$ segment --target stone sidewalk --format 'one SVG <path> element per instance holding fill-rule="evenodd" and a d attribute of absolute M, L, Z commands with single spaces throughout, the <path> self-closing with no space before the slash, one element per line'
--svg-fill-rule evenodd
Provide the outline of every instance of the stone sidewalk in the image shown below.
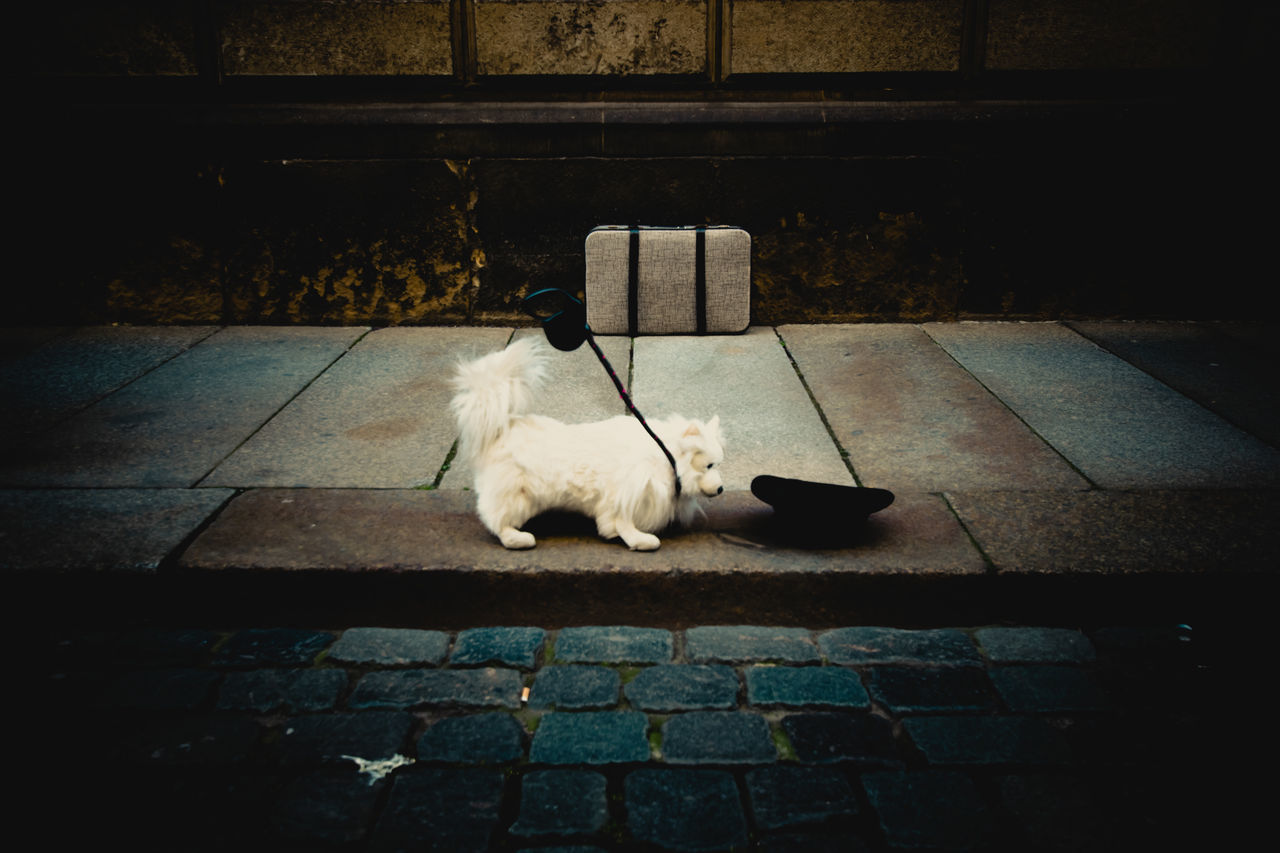
<path fill-rule="evenodd" d="M 456 436 L 447 408 L 452 365 L 537 330 L 494 328 L 109 328 L 12 330 L 0 337 L 0 388 L 4 454 L 0 461 L 0 564 L 10 584 L 63 588 L 64 574 L 83 578 L 79 590 L 121 579 L 142 593 L 187 584 L 165 607 L 207 602 L 225 619 L 232 607 L 278 595 L 262 616 L 274 622 L 282 605 L 331 600 L 345 622 L 352 602 L 370 602 L 366 620 L 426 618 L 452 618 L 451 625 L 518 621 L 535 600 L 545 623 L 740 621 L 744 616 L 831 625 L 882 619 L 976 623 L 1007 617 L 1030 622 L 1057 616 L 980 607 L 1004 599 L 1015 609 L 1036 601 L 1074 607 L 1114 600 L 1118 612 L 1098 618 L 1134 618 L 1131 608 L 1169 600 L 1193 606 L 1254 597 L 1275 570 L 1274 522 L 1280 476 L 1274 341 L 1267 324 L 1161 323 L 932 323 L 759 327 L 735 336 L 600 339 L 644 413 L 722 417 L 728 441 L 725 496 L 707 502 L 708 518 L 696 530 L 670 533 L 658 553 L 634 554 L 569 518 L 539 520 L 540 546 L 528 552 L 503 551 L 473 517 L 469 470 L 453 457 Z M 891 489 L 894 505 L 824 541 L 790 538 L 748 489 L 753 476 L 763 473 Z M 553 356 L 554 377 L 538 410 L 564 419 L 592 419 L 623 411 L 610 382 L 587 348 Z M 931 615 L 922 599 L 952 608 Z"/>
<path fill-rule="evenodd" d="M 1215 640 L 1187 626 L 1067 628 L 997 626 L 919 630 L 721 625 L 674 630 L 629 626 L 485 627 L 448 632 L 426 629 L 133 629 L 32 632 L 19 659 L 44 663 L 9 705 L 19 767 L 27 768 L 18 802 L 35 804 L 45 789 L 75 800 L 75 818 L 51 823 L 41 832 L 45 845 L 128 840 L 132 849 L 209 850 L 245 845 L 276 850 L 876 851 L 895 850 L 1081 851 L 1235 849 L 1235 812 L 1206 813 L 1211 793 L 1235 790 L 1237 750 L 1224 747 L 1214 684 L 1232 671 Z"/>

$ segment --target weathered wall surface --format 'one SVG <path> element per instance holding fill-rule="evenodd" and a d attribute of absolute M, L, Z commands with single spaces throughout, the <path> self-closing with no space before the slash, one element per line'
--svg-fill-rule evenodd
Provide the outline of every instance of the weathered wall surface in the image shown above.
<path fill-rule="evenodd" d="M 964 4 L 955 0 L 936 0 L 839 2 L 835 0 L 743 0 L 732 4 L 730 22 L 731 39 L 730 70 L 738 74 L 852 72 L 959 71 Z"/>
<path fill-rule="evenodd" d="M 448 75 L 452 73 L 452 47 L 449 3 L 445 0 L 418 0 L 411 2 L 266 2 L 219 4 L 218 11 L 219 58 L 227 76 L 399 75 Z"/>
<path fill-rule="evenodd" d="M 33 5 L 18 18 L 27 50 L 18 75 L 22 222 L 12 235 L 24 258 L 12 322 L 457 323 L 517 321 L 520 296 L 540 286 L 583 287 L 582 239 L 600 223 L 739 224 L 753 234 L 753 297 L 756 322 L 918 320 L 969 316 L 1225 316 L 1249 311 L 1244 276 L 1265 228 L 1242 201 L 1244 190 L 1270 186 L 1272 171 L 1249 94 L 1276 32 L 1272 6 L 1189 0 L 184 0 L 61 0 Z"/>
<path fill-rule="evenodd" d="M 1245 39 L 1273 23 L 1272 13 L 1245 2 L 1228 9 L 1209 0 L 687 0 L 56 0 L 33 5 L 19 16 L 34 47 L 27 68 L 42 74 L 194 76 L 211 51 L 228 76 L 279 75 L 450 75 L 470 57 L 481 75 L 542 74 L 735 74 L 961 70 L 961 41 L 971 36 L 982 49 L 976 59 L 985 70 L 1054 70 L 1210 67 L 1223 47 L 1219 27 L 1234 29 Z"/>
<path fill-rule="evenodd" d="M 480 76 L 513 75 L 610 75 L 701 74 L 707 69 L 706 0 L 631 0 L 611 3 L 546 0 L 539 2 L 511 2 L 487 0 L 474 5 L 477 71 Z"/>

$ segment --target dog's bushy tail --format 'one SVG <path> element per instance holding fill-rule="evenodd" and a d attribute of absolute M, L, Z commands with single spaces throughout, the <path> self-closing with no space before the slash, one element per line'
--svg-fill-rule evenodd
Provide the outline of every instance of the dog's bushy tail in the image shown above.
<path fill-rule="evenodd" d="M 503 350 L 458 366 L 452 383 L 456 393 L 451 402 L 451 407 L 460 431 L 459 451 L 463 458 L 473 458 L 490 446 L 500 437 L 512 419 L 528 410 L 545 377 L 546 350 L 538 338 L 523 338 L 512 343 Z"/>

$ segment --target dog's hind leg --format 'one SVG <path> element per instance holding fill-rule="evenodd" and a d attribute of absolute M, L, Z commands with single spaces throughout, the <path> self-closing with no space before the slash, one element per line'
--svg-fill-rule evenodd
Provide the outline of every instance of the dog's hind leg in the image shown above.
<path fill-rule="evenodd" d="M 495 533 L 506 548 L 516 550 L 533 548 L 536 544 L 536 539 L 532 534 L 514 527 L 508 526 Z"/>
<path fill-rule="evenodd" d="M 484 524 L 500 541 L 505 548 L 516 550 L 533 548 L 537 544 L 534 535 L 519 529 L 534 514 L 528 500 L 521 494 L 509 494 L 497 496 L 482 494 L 478 500 L 477 509 L 479 517 Z"/>

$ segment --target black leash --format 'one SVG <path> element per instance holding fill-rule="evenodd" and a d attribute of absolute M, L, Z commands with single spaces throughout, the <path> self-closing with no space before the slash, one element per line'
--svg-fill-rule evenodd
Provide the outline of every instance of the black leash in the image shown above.
<path fill-rule="evenodd" d="M 588 333 L 585 339 L 605 368 L 616 387 L 622 400 L 630 412 L 640 423 L 645 430 L 654 440 L 665 455 L 673 470 L 675 485 L 675 492 L 678 497 L 681 493 L 681 483 L 674 458 L 664 444 L 649 426 L 642 415 L 635 407 L 610 364 L 596 343 L 592 334 Z"/>
<path fill-rule="evenodd" d="M 597 357 L 613 382 L 623 403 L 663 452 L 673 471 L 676 496 L 681 495 L 681 483 L 675 459 L 662 441 L 650 427 L 633 403 L 619 378 L 597 343 L 585 319 L 585 306 L 573 296 L 560 289 L 550 288 L 537 291 L 523 300 L 522 307 L 525 312 L 540 322 L 549 341 L 556 348 L 563 351 L 573 351 L 585 340 Z M 531 301 L 535 300 L 546 301 L 549 295 L 553 297 L 558 296 L 563 304 L 559 309 L 549 314 L 539 313 Z"/>

